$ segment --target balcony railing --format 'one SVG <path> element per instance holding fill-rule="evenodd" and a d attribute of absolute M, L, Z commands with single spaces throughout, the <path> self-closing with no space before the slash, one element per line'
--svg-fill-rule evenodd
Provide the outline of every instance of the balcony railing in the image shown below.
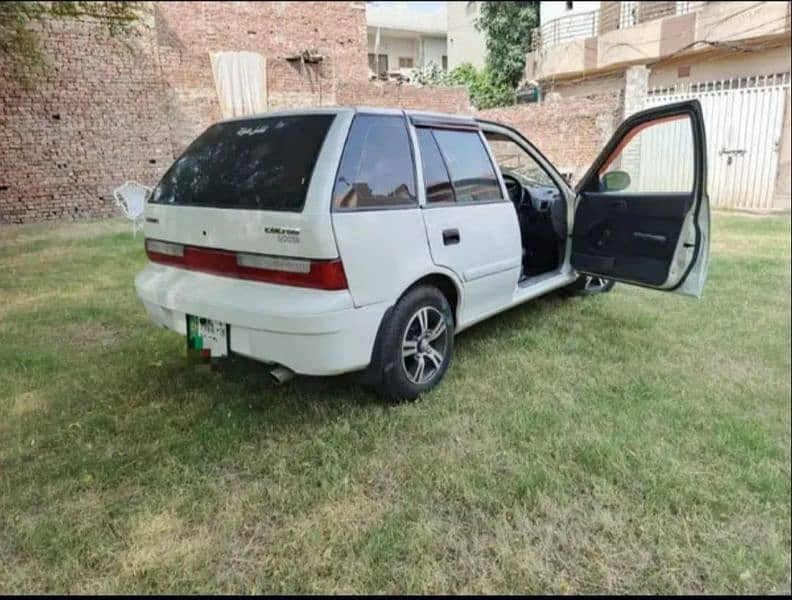
<path fill-rule="evenodd" d="M 684 14 L 700 8 L 706 2 L 700 1 L 623 1 L 619 2 L 603 2 L 601 9 L 562 17 L 549 21 L 532 31 L 531 51 L 544 50 L 577 39 L 592 37 L 615 30 L 628 28 L 639 24 L 669 16 Z"/>
<path fill-rule="evenodd" d="M 575 39 L 597 36 L 600 11 L 596 10 L 588 12 L 553 19 L 533 30 L 532 50 L 544 49 L 565 43 Z"/>

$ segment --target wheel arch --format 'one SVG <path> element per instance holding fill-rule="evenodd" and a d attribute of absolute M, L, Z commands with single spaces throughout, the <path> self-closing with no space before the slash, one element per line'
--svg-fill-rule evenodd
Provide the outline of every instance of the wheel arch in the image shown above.
<path fill-rule="evenodd" d="M 363 380 L 373 384 L 379 376 L 376 372 L 379 364 L 383 329 L 390 318 L 394 307 L 410 290 L 422 285 L 430 285 L 438 289 L 444 296 L 451 307 L 455 328 L 458 324 L 461 314 L 463 298 L 461 284 L 450 274 L 438 271 L 434 271 L 423 275 L 405 287 L 398 297 L 384 312 L 379 325 L 372 350 L 371 359 Z"/>
<path fill-rule="evenodd" d="M 412 283 L 402 291 L 397 300 L 397 302 L 412 289 L 421 285 L 430 285 L 437 288 L 445 297 L 451 307 L 455 325 L 458 324 L 461 308 L 462 296 L 461 287 L 457 281 L 449 275 L 441 272 L 434 272 L 423 276 Z"/>

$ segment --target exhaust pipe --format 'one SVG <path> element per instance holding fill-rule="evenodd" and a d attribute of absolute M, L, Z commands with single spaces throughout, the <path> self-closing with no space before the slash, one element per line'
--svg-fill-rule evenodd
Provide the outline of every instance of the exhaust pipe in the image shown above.
<path fill-rule="evenodd" d="M 282 385 L 292 379 L 296 375 L 293 371 L 287 368 L 282 366 L 278 366 L 273 369 L 269 372 L 270 377 L 273 383 L 277 386 Z"/>

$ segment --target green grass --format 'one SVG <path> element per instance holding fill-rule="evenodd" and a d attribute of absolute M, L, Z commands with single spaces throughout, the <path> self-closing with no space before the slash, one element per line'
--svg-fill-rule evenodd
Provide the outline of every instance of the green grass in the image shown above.
<path fill-rule="evenodd" d="M 133 292 L 133 275 L 146 263 L 141 241 L 116 222 L 0 229 L 0 592 L 774 592 L 790 592 L 790 219 L 717 215 L 709 283 L 700 301 L 623 286 L 600 298 L 543 298 L 483 323 L 460 336 L 454 363 L 443 385 L 416 403 L 387 406 L 349 377 L 295 380 L 283 388 L 271 388 L 259 364 L 238 359 L 219 372 L 185 362 L 183 337 L 150 326 Z"/>

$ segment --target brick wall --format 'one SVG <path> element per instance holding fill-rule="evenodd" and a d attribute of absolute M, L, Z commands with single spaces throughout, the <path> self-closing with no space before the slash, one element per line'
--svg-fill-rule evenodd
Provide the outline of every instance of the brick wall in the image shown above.
<path fill-rule="evenodd" d="M 470 114 L 471 110 L 467 90 L 463 87 L 444 87 L 440 88 L 428 87 L 418 87 L 381 82 L 340 82 L 337 95 L 338 105 L 358 105 L 376 107 L 388 107 L 465 114 Z"/>
<path fill-rule="evenodd" d="M 155 180 L 172 158 L 161 82 L 157 74 L 153 37 L 148 32 L 130 41 L 132 52 L 118 42 L 107 38 L 102 29 L 94 24 L 82 22 L 53 21 L 44 25 L 39 36 L 46 54 L 52 58 L 52 69 L 30 90 L 6 80 L 10 64 L 0 64 L 0 223 L 106 215 L 114 211 L 111 188 L 127 179 Z"/>
<path fill-rule="evenodd" d="M 366 82 L 368 76 L 365 2 L 234 2 L 232 6 L 225 2 L 162 2 L 156 4 L 156 30 L 162 74 L 165 81 L 173 131 L 174 154 L 178 152 L 209 124 L 220 117 L 209 53 L 220 51 L 250 51 L 262 54 L 267 62 L 268 109 L 274 109 L 336 104 L 336 88 L 340 81 Z M 316 50 L 323 58 L 321 63 L 312 65 L 286 59 L 306 49 Z"/>
<path fill-rule="evenodd" d="M 476 117 L 502 122 L 518 130 L 544 153 L 550 161 L 563 172 L 571 172 L 575 180 L 581 176 L 596 157 L 622 119 L 622 100 L 620 90 L 581 97 L 569 98 L 550 96 L 544 102 L 537 104 L 523 104 L 510 107 L 478 111 Z"/>
<path fill-rule="evenodd" d="M 9 65 L 0 63 L 0 224 L 52 219 L 96 217 L 116 214 L 111 189 L 130 178 L 152 185 L 186 144 L 220 115 L 208 53 L 223 50 L 251 50 L 266 56 L 270 108 L 335 104 L 338 80 L 366 83 L 367 73 L 365 2 L 292 2 L 178 3 L 145 4 L 141 34 L 122 41 L 109 38 L 102 27 L 90 21 L 53 20 L 37 28 L 43 51 L 53 66 L 27 90 L 8 78 Z M 285 60 L 305 49 L 314 49 L 326 58 L 317 66 L 307 66 Z"/>

